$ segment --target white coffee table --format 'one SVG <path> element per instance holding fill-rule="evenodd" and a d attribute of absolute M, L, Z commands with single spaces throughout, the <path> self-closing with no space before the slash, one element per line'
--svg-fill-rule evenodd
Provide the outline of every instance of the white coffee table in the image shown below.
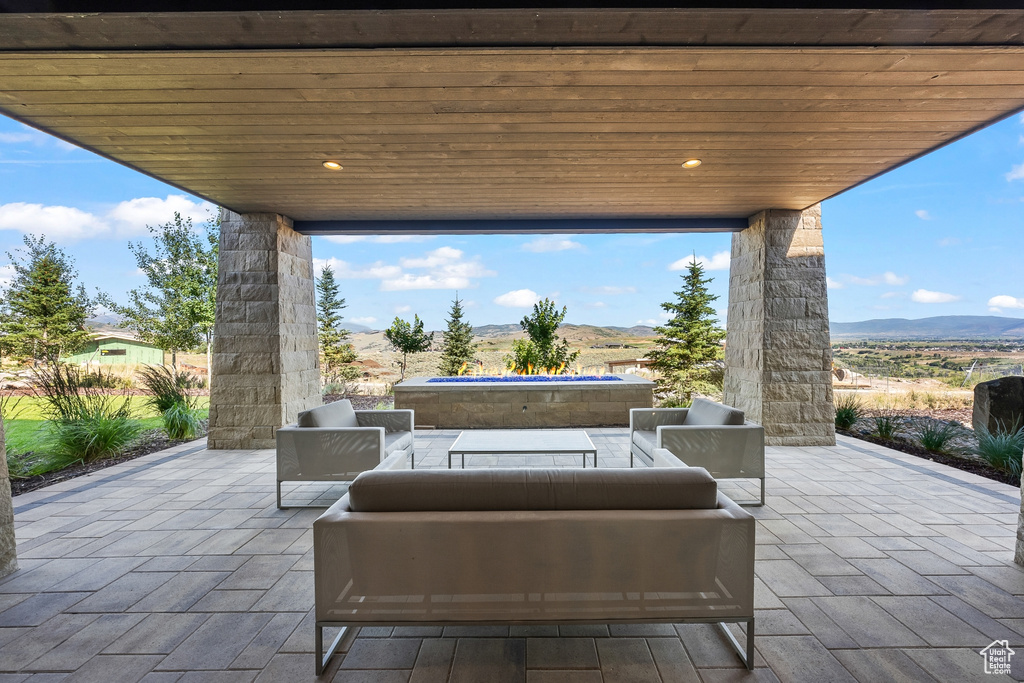
<path fill-rule="evenodd" d="M 448 450 L 448 468 L 452 469 L 452 455 L 462 455 L 462 468 L 465 469 L 465 455 L 495 455 L 512 454 L 521 455 L 550 454 L 581 454 L 583 458 L 583 467 L 587 467 L 587 456 L 593 454 L 593 466 L 597 468 L 597 450 L 587 433 L 582 430 L 515 430 L 464 430 Z"/>

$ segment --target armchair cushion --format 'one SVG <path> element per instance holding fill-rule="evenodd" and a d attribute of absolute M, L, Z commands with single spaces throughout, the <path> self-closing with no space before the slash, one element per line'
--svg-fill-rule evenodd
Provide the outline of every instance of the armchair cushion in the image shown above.
<path fill-rule="evenodd" d="M 634 445 L 646 455 L 651 456 L 654 449 L 659 445 L 657 442 L 657 432 L 650 430 L 638 430 L 632 431 L 632 441 Z"/>
<path fill-rule="evenodd" d="M 384 437 L 385 443 L 385 454 L 390 455 L 398 451 L 410 451 L 413 444 L 413 437 L 412 432 L 405 431 L 403 432 L 395 432 L 385 433 Z"/>
<path fill-rule="evenodd" d="M 682 424 L 687 425 L 744 425 L 744 412 L 735 408 L 695 396 Z"/>
<path fill-rule="evenodd" d="M 297 425 L 301 427 L 347 428 L 360 426 L 355 412 L 349 400 L 345 399 L 340 401 L 319 406 L 307 411 L 300 412 L 298 416 Z"/>

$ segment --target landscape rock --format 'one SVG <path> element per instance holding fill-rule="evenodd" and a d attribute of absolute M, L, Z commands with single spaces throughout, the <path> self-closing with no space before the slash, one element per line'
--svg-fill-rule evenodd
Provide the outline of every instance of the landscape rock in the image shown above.
<path fill-rule="evenodd" d="M 980 383 L 974 388 L 974 400 L 972 424 L 976 432 L 984 429 L 994 432 L 1024 425 L 1024 377 L 1016 376 L 1008 376 Z"/>

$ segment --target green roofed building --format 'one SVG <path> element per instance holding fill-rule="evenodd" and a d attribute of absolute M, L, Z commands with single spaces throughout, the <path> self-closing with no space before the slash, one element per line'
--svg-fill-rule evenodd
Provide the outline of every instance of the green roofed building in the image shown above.
<path fill-rule="evenodd" d="M 118 330 L 119 331 L 97 331 L 92 334 L 92 339 L 82 350 L 65 358 L 66 362 L 74 364 L 94 363 L 109 364 L 164 364 L 164 351 L 149 343 L 142 341 L 130 333 Z"/>

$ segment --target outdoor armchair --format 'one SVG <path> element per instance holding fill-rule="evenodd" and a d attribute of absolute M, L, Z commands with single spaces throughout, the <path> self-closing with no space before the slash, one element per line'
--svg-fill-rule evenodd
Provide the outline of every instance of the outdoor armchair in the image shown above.
<path fill-rule="evenodd" d="M 716 479 L 745 478 L 760 480 L 760 501 L 742 503 L 763 505 L 765 498 L 765 472 L 764 431 L 761 426 L 745 420 L 741 410 L 700 398 L 695 398 L 690 408 L 650 409 L 634 409 L 630 411 L 630 465 L 637 457 L 649 466 L 655 465 L 654 449 L 665 448 L 689 466 L 706 468 Z"/>
<path fill-rule="evenodd" d="M 281 496 L 282 481 L 352 481 L 359 473 L 374 469 L 389 456 L 397 454 L 408 456 L 411 463 L 414 455 L 414 412 L 410 410 L 353 410 L 350 401 L 342 400 L 299 413 L 297 424 L 279 428 L 276 433 L 277 447 L 277 508 L 312 506 L 283 506 Z"/>

